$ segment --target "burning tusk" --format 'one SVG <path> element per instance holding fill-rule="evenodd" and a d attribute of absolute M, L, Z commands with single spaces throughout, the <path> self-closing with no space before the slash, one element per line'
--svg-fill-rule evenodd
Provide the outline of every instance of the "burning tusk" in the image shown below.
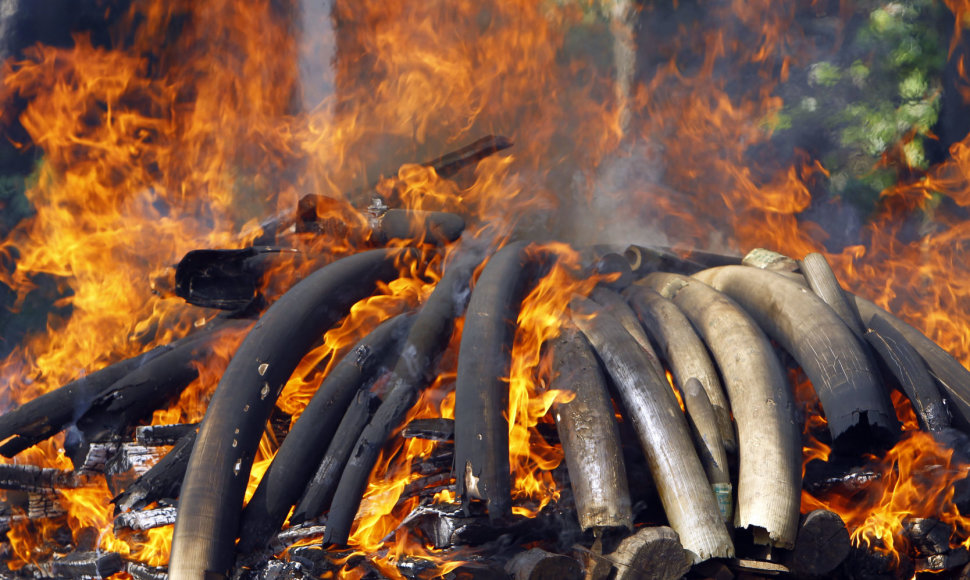
<path fill-rule="evenodd" d="M 618 427 L 604 377 L 592 349 L 581 333 L 570 329 L 565 329 L 555 342 L 554 367 L 556 375 L 551 388 L 574 392 L 576 397 L 568 403 L 558 404 L 555 410 L 557 428 L 563 449 L 580 524 L 583 529 L 617 527 L 632 528 L 632 510 Z"/>
<path fill-rule="evenodd" d="M 282 387 L 301 359 L 323 331 L 339 320 L 355 302 L 369 295 L 379 280 L 389 281 L 397 275 L 396 261 L 406 253 L 400 250 L 372 250 L 342 259 L 319 270 L 292 287 L 262 315 L 231 360 L 212 397 L 190 458 L 179 500 L 179 514 L 173 535 L 169 574 L 171 580 L 195 580 L 227 574 L 232 565 L 240 512 L 252 462 L 268 416 Z"/>
<path fill-rule="evenodd" d="M 735 302 L 700 281 L 676 274 L 653 273 L 642 280 L 642 284 L 671 300 L 681 309 L 701 335 L 714 356 L 722 375 L 737 426 L 739 465 L 735 526 L 743 528 L 751 528 L 757 542 L 789 548 L 793 545 L 797 529 L 801 490 L 800 440 L 792 393 L 779 361 L 767 338 L 758 326 Z"/>
<path fill-rule="evenodd" d="M 571 303 L 573 321 L 587 337 L 612 378 L 622 400 L 626 413 L 637 432 L 671 527 L 679 534 L 684 548 L 690 552 L 694 561 L 698 562 L 712 558 L 733 556 L 734 549 L 703 467 L 692 442 L 687 422 L 665 377 L 652 371 L 648 354 L 631 340 L 629 334 L 611 314 L 590 300 L 578 298 Z"/>
<path fill-rule="evenodd" d="M 525 289 L 531 279 L 532 265 L 525 253 L 526 242 L 517 242 L 505 246 L 488 261 L 471 295 L 459 348 L 455 408 L 455 466 L 465 466 L 456 475 L 457 493 L 465 504 L 472 498 L 487 500 L 490 519 L 505 517 L 511 511 L 511 496 L 508 423 L 508 378 L 511 365 L 511 348 L 517 315 Z"/>
<path fill-rule="evenodd" d="M 799 263 L 800 269 L 812 290 L 827 304 L 831 307 L 847 326 L 860 340 L 864 340 L 865 329 L 857 308 L 847 295 L 838 281 L 828 262 L 822 254 L 816 253 L 809 253 Z"/>
<path fill-rule="evenodd" d="M 361 340 L 329 373 L 288 433 L 242 514 L 238 551 L 248 554 L 265 547 L 281 526 L 293 504 L 298 500 L 337 431 L 337 426 L 358 390 L 372 379 L 409 327 L 409 317 L 402 315 L 385 322 Z"/>
<path fill-rule="evenodd" d="M 635 285 L 625 290 L 625 296 L 665 358 L 678 385 L 684 387 L 689 379 L 694 378 L 701 383 L 714 410 L 717 426 L 725 451 L 737 453 L 737 440 L 731 416 L 730 404 L 721 384 L 716 367 L 711 360 L 706 347 L 683 312 L 672 302 L 649 288 Z"/>
<path fill-rule="evenodd" d="M 758 323 L 762 328 L 799 362 L 814 387 L 826 418 L 833 442 L 844 444 L 859 441 L 859 435 L 871 442 L 890 440 L 899 430 L 899 425 L 886 391 L 879 385 L 879 375 L 861 345 L 838 315 L 808 288 L 774 272 L 743 266 L 726 266 L 698 272 L 693 277 L 714 287 L 738 302 Z M 858 433 L 852 437 L 841 437 L 851 430 Z"/>

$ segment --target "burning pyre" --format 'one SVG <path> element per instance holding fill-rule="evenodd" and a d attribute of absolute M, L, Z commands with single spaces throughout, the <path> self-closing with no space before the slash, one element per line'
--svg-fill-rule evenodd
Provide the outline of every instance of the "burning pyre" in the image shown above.
<path fill-rule="evenodd" d="M 38 152 L 26 194 L 34 211 L 4 234 L 0 280 L 16 296 L 14 308 L 35 308 L 41 295 L 52 300 L 45 329 L 4 340 L 2 409 L 11 410 L 58 388 L 181 340 L 206 337 L 175 364 L 160 364 L 179 387 L 120 414 L 115 399 L 68 401 L 65 433 L 1 441 L 11 451 L 5 465 L 44 467 L 21 492 L 9 492 L 6 568 L 26 574 L 71 575 L 68 553 L 114 554 L 94 564 L 96 573 L 153 573 L 170 562 L 172 526 L 116 526 L 111 500 L 135 484 L 138 451 L 102 435 L 143 425 L 196 425 L 219 400 L 214 393 L 268 305 L 278 305 L 293 286 L 366 251 L 392 254 L 380 277 L 351 274 L 353 293 L 337 292 L 350 311 L 315 320 L 325 327 L 302 338 L 308 351 L 277 377 L 267 396 L 256 381 L 253 402 L 269 400 L 276 430 L 260 425 L 222 443 L 249 451 L 243 462 L 230 461 L 219 486 L 248 502 L 315 392 L 378 324 L 409 312 L 426 312 L 445 280 L 465 280 L 444 297 L 461 305 L 503 247 L 526 254 L 533 278 L 521 294 L 506 376 L 508 403 L 497 411 L 508 426 L 508 502 L 461 462 L 435 472 L 437 456 L 502 456 L 502 452 L 459 451 L 463 421 L 455 424 L 454 444 L 396 434 L 401 424 L 455 418 L 466 315 L 457 309 L 427 332 L 428 364 L 380 393 L 400 393 L 401 408 L 386 412 L 388 445 L 373 442 L 357 480 L 360 510 L 343 514 L 345 535 L 325 557 L 333 576 L 404 575 L 402 562 L 431 561 L 424 575 L 447 574 L 479 557 L 475 550 L 428 540 L 416 521 L 431 502 L 444 507 L 478 494 L 493 517 L 540 521 L 563 495 L 562 447 L 550 430 L 553 410 L 575 395 L 557 385 L 551 342 L 572 325 L 566 313 L 572 300 L 617 277 L 599 244 L 678 247 L 658 262 L 691 264 L 687 249 L 712 248 L 729 255 L 764 246 L 797 258 L 821 252 L 848 289 L 908 321 L 961 362 L 970 360 L 965 262 L 968 147 L 962 135 L 932 167 L 916 153 L 933 137 L 917 112 L 935 107 L 941 87 L 905 75 L 899 111 L 914 113 L 904 131 L 879 132 L 873 173 L 892 177 L 848 240 L 826 227 L 824 208 L 846 212 L 834 193 L 854 178 L 837 162 L 782 139 L 793 102 L 809 113 L 813 102 L 792 92 L 798 78 L 813 86 L 834 86 L 832 68 L 862 91 L 877 66 L 868 53 L 843 64 L 837 47 L 850 44 L 861 13 L 868 29 L 898 34 L 916 10 L 945 10 L 933 3 L 720 2 L 701 8 L 692 3 L 594 3 L 336 2 L 322 13 L 295 1 L 186 1 L 107 3 L 114 25 L 110 42 L 78 34 L 67 49 L 39 44 L 4 62 L 0 122 L 16 146 Z M 956 532 L 939 553 L 953 554 L 969 535 L 957 496 L 968 465 L 951 451 L 965 443 L 919 430 L 919 414 L 897 395 L 894 416 L 867 417 L 903 424 L 899 442 L 831 474 L 813 475 L 833 445 L 800 361 L 789 365 L 805 424 L 800 510 L 827 508 L 843 517 L 855 544 L 888 555 L 890 569 L 907 571 L 905 538 L 916 520 L 941 520 Z M 246 294 L 236 320 L 225 321 L 215 309 L 190 305 L 170 266 L 198 249 L 224 251 L 217 264 L 241 264 L 227 293 Z M 427 220 L 405 226 L 406 236 L 382 235 L 380 218 L 396 211 L 453 213 L 465 224 L 460 241 Z M 437 156 L 489 134 L 506 134 L 515 147 L 499 155 L 483 155 L 451 173 Z M 955 19 L 945 51 L 964 91 L 962 36 L 968 8 L 950 0 L 944 6 Z M 171 507 L 148 503 L 153 512 L 156 523 L 171 520 Z M 232 548 L 235 513 L 217 533 Z M 99 452 L 116 467 L 82 464 Z M 192 567 L 212 556 L 180 555 Z M 271 538 L 278 553 L 297 541 Z M 195 478 L 200 494 L 213 480 Z"/>

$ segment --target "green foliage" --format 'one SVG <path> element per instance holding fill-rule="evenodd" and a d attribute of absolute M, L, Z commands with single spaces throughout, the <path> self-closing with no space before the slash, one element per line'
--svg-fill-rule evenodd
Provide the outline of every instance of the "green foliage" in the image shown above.
<path fill-rule="evenodd" d="M 790 121 L 786 124 L 778 123 L 770 126 L 782 137 L 789 131 L 814 143 L 824 143 L 823 162 L 831 174 L 829 189 L 867 213 L 873 209 L 880 191 L 895 184 L 899 177 L 881 164 L 882 158 L 894 149 L 911 168 L 925 168 L 928 164 L 923 144 L 937 120 L 941 104 L 941 78 L 946 56 L 946 39 L 939 34 L 937 23 L 942 4 L 932 0 L 910 0 L 906 2 L 869 1 L 856 3 L 855 32 L 827 54 L 823 46 L 818 61 L 809 65 L 783 90 L 786 105 L 781 115 Z"/>

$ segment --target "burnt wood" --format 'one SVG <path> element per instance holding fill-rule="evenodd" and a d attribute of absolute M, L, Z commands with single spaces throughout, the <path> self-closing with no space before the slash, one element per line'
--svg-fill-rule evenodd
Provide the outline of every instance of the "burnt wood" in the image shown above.
<path fill-rule="evenodd" d="M 64 577 L 77 579 L 96 578 L 107 578 L 125 569 L 125 562 L 118 553 L 97 551 L 95 552 L 74 552 L 62 558 L 56 559 L 51 563 L 51 568 L 54 574 L 60 578 Z"/>
<path fill-rule="evenodd" d="M 433 167 L 438 175 L 446 178 L 450 178 L 464 168 L 498 152 L 511 147 L 514 143 L 509 139 L 502 136 L 489 135 L 459 149 L 427 162 L 423 165 Z"/>
<path fill-rule="evenodd" d="M 865 337 L 891 375 L 895 377 L 903 391 L 912 403 L 921 428 L 926 431 L 939 431 L 950 426 L 950 415 L 935 381 L 926 368 L 923 360 L 902 334 L 883 316 L 876 314 L 871 319 Z"/>
<path fill-rule="evenodd" d="M 178 497 L 181 486 L 192 450 L 198 433 L 194 430 L 182 437 L 168 453 L 146 472 L 139 477 L 121 493 L 111 500 L 115 505 L 115 514 L 129 511 L 142 509 L 155 502 L 166 499 L 173 500 Z"/>
<path fill-rule="evenodd" d="M 184 436 L 197 431 L 198 427 L 198 423 L 179 423 L 179 424 L 139 426 L 135 430 L 135 438 L 138 443 L 148 446 L 155 446 L 174 445 Z"/>
<path fill-rule="evenodd" d="M 683 577 L 691 567 L 691 558 L 682 546 L 676 531 L 666 526 L 644 527 L 622 541 L 616 550 L 605 556 L 617 569 L 615 580 L 674 580 Z"/>
<path fill-rule="evenodd" d="M 818 578 L 825 577 L 838 567 L 847 557 L 851 548 L 850 536 L 845 524 L 839 515 L 828 510 L 818 509 L 802 516 L 796 541 L 791 556 L 791 570 L 797 576 L 803 578 Z"/>
<path fill-rule="evenodd" d="M 264 547 L 281 526 L 291 508 L 298 500 L 332 440 L 338 432 L 338 425 L 356 393 L 374 377 L 407 330 L 410 320 L 402 315 L 387 321 L 358 342 L 349 353 L 342 358 L 326 377 L 284 439 L 271 463 L 242 513 L 238 551 L 249 553 Z"/>
<path fill-rule="evenodd" d="M 583 529 L 610 527 L 632 528 L 632 508 L 615 411 L 609 396 L 607 384 L 592 348 L 582 334 L 574 329 L 565 329 L 554 342 L 553 380 L 550 388 L 574 393 L 573 400 L 554 406 L 554 412 L 580 524 Z"/>
<path fill-rule="evenodd" d="M 78 487 L 84 481 L 75 472 L 68 470 L 63 470 L 52 468 L 42 468 L 31 465 L 0 464 L 0 489 L 34 492 L 52 492 L 57 489 L 72 488 Z"/>
<path fill-rule="evenodd" d="M 434 382 L 438 362 L 451 337 L 456 317 L 465 311 L 471 277 L 474 270 L 486 256 L 490 249 L 476 247 L 477 242 L 472 241 L 460 245 L 450 261 L 445 265 L 442 277 L 416 316 L 386 383 L 387 392 L 377 410 L 359 436 L 338 483 L 327 519 L 327 532 L 323 543 L 342 545 L 346 543 L 371 472 L 383 447 L 395 431 L 401 428 L 407 413 L 415 403 L 421 391 Z"/>
<path fill-rule="evenodd" d="M 583 570 L 579 562 L 572 557 L 548 552 L 539 548 L 534 548 L 517 554 L 505 564 L 505 569 L 514 580 L 581 580 L 583 576 Z"/>
<path fill-rule="evenodd" d="M 306 485 L 305 490 L 290 518 L 290 524 L 295 525 L 316 519 L 329 509 L 343 470 L 361 433 L 380 403 L 377 396 L 367 391 L 360 391 L 347 410 L 337 429 L 340 436 L 332 439 L 314 474 Z"/>
<path fill-rule="evenodd" d="M 455 464 L 457 493 L 465 506 L 473 499 L 486 500 L 490 519 L 505 518 L 511 512 L 511 493 L 508 431 L 508 378 L 511 366 L 511 350 L 517 316 L 532 274 L 525 242 L 517 242 L 505 246 L 488 261 L 473 290 L 464 325 L 458 359 L 455 408 Z"/>
<path fill-rule="evenodd" d="M 453 441 L 455 427 L 453 419 L 441 418 L 429 418 L 425 419 L 415 419 L 409 422 L 402 431 L 401 435 L 405 438 L 418 438 L 437 441 Z"/>
<path fill-rule="evenodd" d="M 113 526 L 116 532 L 121 529 L 142 530 L 146 530 L 174 523 L 176 519 L 177 511 L 174 506 L 167 506 L 154 509 L 141 511 L 131 511 L 120 514 L 115 518 Z"/>
<path fill-rule="evenodd" d="M 402 250 L 372 250 L 339 260 L 318 270 L 295 285 L 266 310 L 249 333 L 230 362 L 211 399 L 188 464 L 179 499 L 179 514 L 173 535 L 170 569 L 171 578 L 201 578 L 208 574 L 227 574 L 231 566 L 243 497 L 257 446 L 267 420 L 281 389 L 301 359 L 323 333 L 342 317 L 354 303 L 372 293 L 378 281 L 390 281 L 398 275 L 397 260 L 403 257 Z"/>
<path fill-rule="evenodd" d="M 189 251 L 176 266 L 174 291 L 177 296 L 196 306 L 234 311 L 243 310 L 259 299 L 259 284 L 266 267 L 282 253 L 293 250 L 269 246 L 255 246 L 241 249 L 202 249 Z"/>

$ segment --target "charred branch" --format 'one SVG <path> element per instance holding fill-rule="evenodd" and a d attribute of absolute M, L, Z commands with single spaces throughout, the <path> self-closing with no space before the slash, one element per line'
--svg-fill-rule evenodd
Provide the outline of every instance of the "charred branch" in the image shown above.
<path fill-rule="evenodd" d="M 456 424 L 455 441 L 455 465 L 458 494 L 466 506 L 472 498 L 487 501 L 490 518 L 495 519 L 507 516 L 511 509 L 511 496 L 508 429 L 506 415 L 508 411 L 508 377 L 511 366 L 511 349 L 517 316 L 525 290 L 532 276 L 523 241 L 504 246 L 486 265 L 472 293 L 463 330 L 458 361 L 455 409 Z"/>
<path fill-rule="evenodd" d="M 184 436 L 178 442 L 167 454 L 111 501 L 115 504 L 115 513 L 142 509 L 155 502 L 165 499 L 174 499 L 178 497 L 190 456 L 195 443 L 197 433 L 193 430 Z"/>
<path fill-rule="evenodd" d="M 83 479 L 74 472 L 69 470 L 63 470 L 52 468 L 42 468 L 31 465 L 0 464 L 0 489 L 15 490 L 31 492 L 52 492 L 58 489 L 75 488 L 83 483 Z"/>
<path fill-rule="evenodd" d="M 511 147 L 513 144 L 511 140 L 502 136 L 489 135 L 459 149 L 427 162 L 423 164 L 433 168 L 440 177 L 450 178 L 461 170 L 495 153 Z"/>
<path fill-rule="evenodd" d="M 76 579 L 106 578 L 125 569 L 125 563 L 119 554 L 112 552 L 99 552 L 74 552 L 63 558 L 54 560 L 51 567 L 54 574 L 60 577 L 66 577 Z"/>
<path fill-rule="evenodd" d="M 622 401 L 625 413 L 636 430 L 645 453 L 667 517 L 694 561 L 701 561 L 714 557 L 729 557 L 735 552 L 703 468 L 692 443 L 687 422 L 665 377 L 657 375 L 649 361 L 650 355 L 632 341 L 628 333 L 618 321 L 604 309 L 585 299 L 574 299 L 571 307 L 574 313 L 572 319 L 589 340 L 612 379 Z"/>
<path fill-rule="evenodd" d="M 207 573 L 226 574 L 230 568 L 243 497 L 254 455 L 266 421 L 283 386 L 301 359 L 323 332 L 344 316 L 351 305 L 370 294 L 378 281 L 389 281 L 397 275 L 396 260 L 403 256 L 401 251 L 373 250 L 342 259 L 322 268 L 292 287 L 261 316 L 230 362 L 212 397 L 191 455 L 180 493 L 179 512 L 173 536 L 170 570 L 174 578 L 200 578 Z"/>
<path fill-rule="evenodd" d="M 192 423 L 188 424 L 152 425 L 144 426 L 140 426 L 135 429 L 135 441 L 146 446 L 159 446 L 174 445 L 181 439 L 188 434 L 196 432 L 198 428 L 198 423 Z"/>
<path fill-rule="evenodd" d="M 123 513 L 117 516 L 114 521 L 114 529 L 117 531 L 121 529 L 126 529 L 142 531 L 174 523 L 177 515 L 177 509 L 173 506 L 167 506 L 154 509 L 142 511 L 134 511 Z"/>
<path fill-rule="evenodd" d="M 470 247 L 470 243 L 459 247 L 453 259 L 445 265 L 443 276 L 417 315 L 387 381 L 387 393 L 379 407 L 358 438 L 340 478 L 328 516 L 325 542 L 341 545 L 346 543 L 369 477 L 381 450 L 395 431 L 400 429 L 408 412 L 417 400 L 419 393 L 434 381 L 437 364 L 452 335 L 455 320 L 465 309 L 471 276 L 476 266 L 480 264 L 488 250 Z"/>
<path fill-rule="evenodd" d="M 398 316 L 384 323 L 357 343 L 351 351 L 339 361 L 320 386 L 286 436 L 242 514 L 238 550 L 247 553 L 263 548 L 275 532 L 279 530 L 292 506 L 299 500 L 327 448 L 338 431 L 338 424 L 358 391 L 372 380 L 406 332 L 410 322 L 407 316 Z"/>
<path fill-rule="evenodd" d="M 632 510 L 618 427 L 605 380 L 594 353 L 583 335 L 573 330 L 564 330 L 554 345 L 554 379 L 550 388 L 574 392 L 575 399 L 555 407 L 555 417 L 564 453 L 580 525 L 584 530 L 603 527 L 619 527 L 632 528 Z"/>

